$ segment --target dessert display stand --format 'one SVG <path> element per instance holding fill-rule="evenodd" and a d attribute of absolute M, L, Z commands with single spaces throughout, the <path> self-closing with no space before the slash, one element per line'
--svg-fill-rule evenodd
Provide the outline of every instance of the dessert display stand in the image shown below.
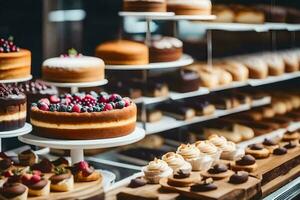
<path fill-rule="evenodd" d="M 29 77 L 15 79 L 1 80 L 0 79 L 0 83 L 5 83 L 3 84 L 10 83 L 25 82 L 31 80 L 32 79 L 32 75 L 27 76 Z"/>

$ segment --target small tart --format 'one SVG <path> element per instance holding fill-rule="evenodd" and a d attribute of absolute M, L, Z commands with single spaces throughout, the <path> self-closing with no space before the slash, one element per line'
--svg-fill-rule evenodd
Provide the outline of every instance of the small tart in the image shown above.
<path fill-rule="evenodd" d="M 262 145 L 260 144 L 255 144 L 248 146 L 245 152 L 247 153 L 245 154 L 249 154 L 255 157 L 256 159 L 265 158 L 269 157 L 270 153 L 270 151 Z"/>
<path fill-rule="evenodd" d="M 254 157 L 250 155 L 246 155 L 244 156 L 240 159 L 236 161 L 235 162 L 231 167 L 232 170 L 235 171 L 244 171 L 251 172 L 255 170 L 256 170 L 257 166 L 256 161 Z"/>
<path fill-rule="evenodd" d="M 300 138 L 300 133 L 297 131 L 292 131 L 294 132 L 287 131 L 289 132 L 286 132 L 283 136 L 282 140 L 285 141 L 287 141 L 296 140 Z"/>
<path fill-rule="evenodd" d="M 227 166 L 223 164 L 217 164 L 213 166 L 213 167 L 206 171 L 201 173 L 202 176 L 208 178 L 212 178 L 216 180 L 223 179 L 228 177 L 232 175 L 233 173 L 234 172 L 230 170 L 229 171 Z"/>
<path fill-rule="evenodd" d="M 172 186 L 177 187 L 188 187 L 195 183 L 199 182 L 201 179 L 201 175 L 200 177 L 199 173 L 184 174 L 184 173 L 180 171 L 168 177 L 168 181 L 167 183 Z"/>

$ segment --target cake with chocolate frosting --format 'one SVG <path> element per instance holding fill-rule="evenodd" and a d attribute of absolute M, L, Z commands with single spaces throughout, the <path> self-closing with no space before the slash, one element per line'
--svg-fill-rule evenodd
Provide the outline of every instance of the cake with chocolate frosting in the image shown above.
<path fill-rule="evenodd" d="M 59 57 L 56 57 L 45 60 L 42 65 L 42 75 L 43 79 L 47 81 L 58 82 L 68 82 L 72 83 L 83 82 L 88 82 L 99 81 L 104 79 L 104 62 L 99 58 L 87 56 L 80 54 L 74 49 L 69 49 L 68 54 L 64 54 Z"/>
<path fill-rule="evenodd" d="M 0 84 L 0 131 L 5 131 L 14 130 L 20 128 L 21 128 L 25 125 L 26 115 L 26 96 L 22 93 L 21 93 L 19 89 L 14 87 L 8 87 L 2 84 Z"/>
<path fill-rule="evenodd" d="M 166 12 L 167 8 L 166 7 L 166 0 L 123 0 L 123 9 L 124 11 L 141 12 Z"/>
<path fill-rule="evenodd" d="M 29 76 L 30 75 L 31 67 L 31 52 L 28 50 L 19 48 L 19 47 L 15 45 L 12 37 L 9 37 L 7 40 L 2 38 L 0 40 L 0 80 L 13 79 L 25 78 Z"/>
<path fill-rule="evenodd" d="M 122 98 L 120 95 L 116 94 L 109 95 L 105 93 L 98 94 L 92 91 L 91 94 L 82 93 L 61 95 L 60 97 L 54 96 L 42 99 L 37 102 L 32 104 L 31 111 L 31 122 L 34 128 L 34 134 L 44 137 L 60 139 L 81 139 L 85 140 L 90 139 L 97 139 L 118 137 L 127 135 L 134 131 L 136 120 L 136 105 L 128 98 Z"/>

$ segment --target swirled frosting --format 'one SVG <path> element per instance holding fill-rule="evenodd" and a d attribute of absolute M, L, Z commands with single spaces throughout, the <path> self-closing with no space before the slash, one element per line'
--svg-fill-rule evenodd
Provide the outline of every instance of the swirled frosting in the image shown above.
<path fill-rule="evenodd" d="M 217 147 L 223 150 L 225 147 L 227 143 L 227 141 L 225 137 L 216 135 L 212 135 L 209 137 L 209 141 Z"/>
<path fill-rule="evenodd" d="M 189 159 L 194 159 L 199 157 L 200 155 L 200 151 L 195 145 L 189 144 L 183 144 L 179 146 L 177 150 L 177 153 L 181 155 L 184 159 L 188 160 Z"/>
<path fill-rule="evenodd" d="M 200 151 L 200 152 L 205 154 L 212 155 L 216 154 L 218 152 L 218 148 L 213 144 L 209 141 L 205 140 L 206 141 L 197 141 L 195 144 L 195 145 Z"/>
<path fill-rule="evenodd" d="M 236 144 L 230 141 L 228 141 L 225 146 L 224 145 L 223 151 L 230 152 L 237 150 L 236 149 Z"/>
<path fill-rule="evenodd" d="M 174 171 L 176 171 L 180 169 L 184 171 L 190 171 L 192 168 L 191 164 L 185 161 L 183 157 L 180 155 L 173 152 L 168 152 L 168 153 L 162 156 L 162 160 L 166 162 L 173 170 Z"/>
<path fill-rule="evenodd" d="M 155 159 L 152 161 L 150 161 L 146 168 L 149 171 L 154 171 L 163 172 L 169 170 L 169 166 L 168 165 L 165 161 L 159 159 Z"/>

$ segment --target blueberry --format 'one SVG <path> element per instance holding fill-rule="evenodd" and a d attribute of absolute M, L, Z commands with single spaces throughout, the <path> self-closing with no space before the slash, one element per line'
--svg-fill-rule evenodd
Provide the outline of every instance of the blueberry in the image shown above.
<path fill-rule="evenodd" d="M 67 112 L 67 106 L 65 105 L 61 105 L 59 111 L 62 112 Z"/>
<path fill-rule="evenodd" d="M 56 105 L 55 104 L 51 104 L 49 107 L 49 110 L 52 112 L 57 111 Z"/>
<path fill-rule="evenodd" d="M 31 107 L 37 107 L 38 106 L 37 103 L 33 103 L 32 102 Z"/>
<path fill-rule="evenodd" d="M 122 101 L 117 102 L 115 106 L 116 106 L 117 109 L 121 109 L 125 107 L 125 102 L 121 100 Z"/>
<path fill-rule="evenodd" d="M 68 106 L 67 108 L 67 112 L 72 112 L 72 110 L 73 106 Z"/>
<path fill-rule="evenodd" d="M 93 112 L 93 107 L 90 107 L 86 110 L 89 112 Z"/>
<path fill-rule="evenodd" d="M 108 103 L 111 104 L 114 109 L 116 106 L 114 102 L 112 102 Z"/>
<path fill-rule="evenodd" d="M 83 106 L 81 109 L 81 112 L 87 112 L 87 107 Z"/>

